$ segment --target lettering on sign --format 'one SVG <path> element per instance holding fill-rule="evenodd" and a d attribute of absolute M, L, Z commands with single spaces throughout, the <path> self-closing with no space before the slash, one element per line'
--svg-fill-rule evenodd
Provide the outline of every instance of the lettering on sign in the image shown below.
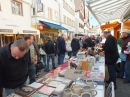
<path fill-rule="evenodd" d="M 23 33 L 37 33 L 37 31 L 33 31 L 27 30 L 23 30 Z"/>
<path fill-rule="evenodd" d="M 8 32 L 13 33 L 13 30 L 11 29 L 0 29 L 0 32 Z"/>

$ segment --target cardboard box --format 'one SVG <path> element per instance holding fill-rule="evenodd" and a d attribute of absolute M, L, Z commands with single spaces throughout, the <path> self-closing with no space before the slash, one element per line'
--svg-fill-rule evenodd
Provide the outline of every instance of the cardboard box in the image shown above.
<path fill-rule="evenodd" d="M 86 72 L 87 71 L 81 70 L 68 69 L 65 73 L 65 78 L 72 80 L 75 80 L 77 78 L 82 78 Z"/>
<path fill-rule="evenodd" d="M 88 71 L 88 59 L 83 59 L 82 62 L 82 70 L 84 70 Z"/>

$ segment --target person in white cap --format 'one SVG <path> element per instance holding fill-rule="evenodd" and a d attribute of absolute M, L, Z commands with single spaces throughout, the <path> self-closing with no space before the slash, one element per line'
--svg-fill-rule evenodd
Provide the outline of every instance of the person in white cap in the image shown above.
<path fill-rule="evenodd" d="M 126 60 L 124 60 L 121 62 L 120 69 L 120 78 L 123 78 L 124 74 L 125 71 L 126 76 L 125 74 L 126 80 L 123 81 L 124 84 L 126 84 L 130 83 L 130 53 L 128 54 L 126 54 Z M 128 47 L 127 46 L 130 41 L 130 37 L 129 33 L 130 35 L 130 30 L 124 29 L 120 32 L 122 33 L 123 41 L 122 45 L 122 49 L 121 53 L 125 54 L 124 53 L 124 51 L 126 51 Z"/>

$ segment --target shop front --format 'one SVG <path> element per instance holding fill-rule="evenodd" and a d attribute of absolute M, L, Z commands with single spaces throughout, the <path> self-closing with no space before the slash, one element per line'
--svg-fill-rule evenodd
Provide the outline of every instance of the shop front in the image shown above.
<path fill-rule="evenodd" d="M 63 27 L 60 25 L 58 25 L 56 24 L 43 21 L 40 20 L 38 25 L 33 25 L 32 27 L 37 29 L 40 30 L 40 38 L 42 38 L 44 42 L 46 42 L 48 38 L 48 36 L 52 36 L 52 40 L 54 43 L 57 39 L 57 38 L 60 34 L 61 30 L 68 30 L 68 29 Z"/>
<path fill-rule="evenodd" d="M 23 37 L 27 34 L 32 34 L 36 36 L 37 37 L 41 37 L 39 36 L 40 34 L 39 30 L 33 29 L 35 28 L 27 27 L 21 27 L 17 25 L 10 25 L 4 24 L 6 25 L 3 24 L 1 25 L 0 26 L 0 47 L 2 47 L 7 44 L 16 40 L 17 35 L 19 35 L 19 34 L 23 36 Z"/>

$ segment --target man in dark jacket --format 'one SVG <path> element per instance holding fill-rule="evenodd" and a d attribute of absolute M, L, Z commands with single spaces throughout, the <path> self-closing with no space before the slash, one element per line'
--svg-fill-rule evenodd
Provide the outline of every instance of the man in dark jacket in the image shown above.
<path fill-rule="evenodd" d="M 115 90 L 116 88 L 116 63 L 119 57 L 119 53 L 118 52 L 116 39 L 110 34 L 110 31 L 104 31 L 104 36 L 106 39 L 104 46 L 103 44 L 103 49 L 105 52 L 105 63 L 108 67 L 109 77 L 110 75 L 109 81 L 106 82 L 110 83 L 111 81 L 114 82 Z"/>
<path fill-rule="evenodd" d="M 13 43 L 11 43 L 1 48 L 0 49 L 0 87 L 1 87 L 5 88 L 6 96 L 10 95 L 11 93 L 16 92 L 19 88 L 21 86 L 26 82 L 28 75 L 28 70 L 29 66 L 27 65 L 31 64 L 29 62 L 29 53 L 27 53 L 29 48 L 29 47 L 25 40 L 19 39 L 21 40 L 18 40 Z"/>
<path fill-rule="evenodd" d="M 57 45 L 58 49 L 57 47 L 58 51 L 58 64 L 60 65 L 64 63 L 64 59 L 66 50 L 66 47 L 65 40 L 67 36 L 66 33 L 63 33 L 61 36 L 61 38 L 60 36 L 57 42 Z"/>
<path fill-rule="evenodd" d="M 94 43 L 90 37 L 88 36 L 86 36 L 85 42 L 88 48 L 89 47 L 94 47 L 95 44 Z"/>
<path fill-rule="evenodd" d="M 126 84 L 130 83 L 130 54 L 127 54 L 126 61 L 123 61 L 120 68 L 121 68 L 120 77 L 123 77 L 124 73 L 124 69 L 125 70 L 126 76 L 126 80 L 123 81 L 124 84 Z M 122 47 L 122 52 L 123 54 L 126 49 L 127 51 L 127 46 L 130 41 L 130 34 L 129 36 L 130 31 L 125 29 L 122 31 L 123 40 Z"/>
<path fill-rule="evenodd" d="M 45 71 L 47 72 L 51 71 L 49 69 L 49 62 L 51 57 L 52 61 L 52 67 L 53 65 L 52 69 L 53 69 L 57 68 L 55 66 L 54 55 L 55 51 L 54 47 L 55 49 L 54 44 L 52 41 L 52 37 L 50 36 L 49 35 L 48 40 L 45 45 L 45 49 L 47 56 L 47 66 Z"/>
<path fill-rule="evenodd" d="M 77 39 L 78 35 L 76 34 L 75 33 L 75 38 L 73 38 L 71 42 L 72 52 L 73 56 L 77 56 L 75 55 L 77 54 L 79 49 L 80 49 L 80 46 L 78 38 Z"/>

